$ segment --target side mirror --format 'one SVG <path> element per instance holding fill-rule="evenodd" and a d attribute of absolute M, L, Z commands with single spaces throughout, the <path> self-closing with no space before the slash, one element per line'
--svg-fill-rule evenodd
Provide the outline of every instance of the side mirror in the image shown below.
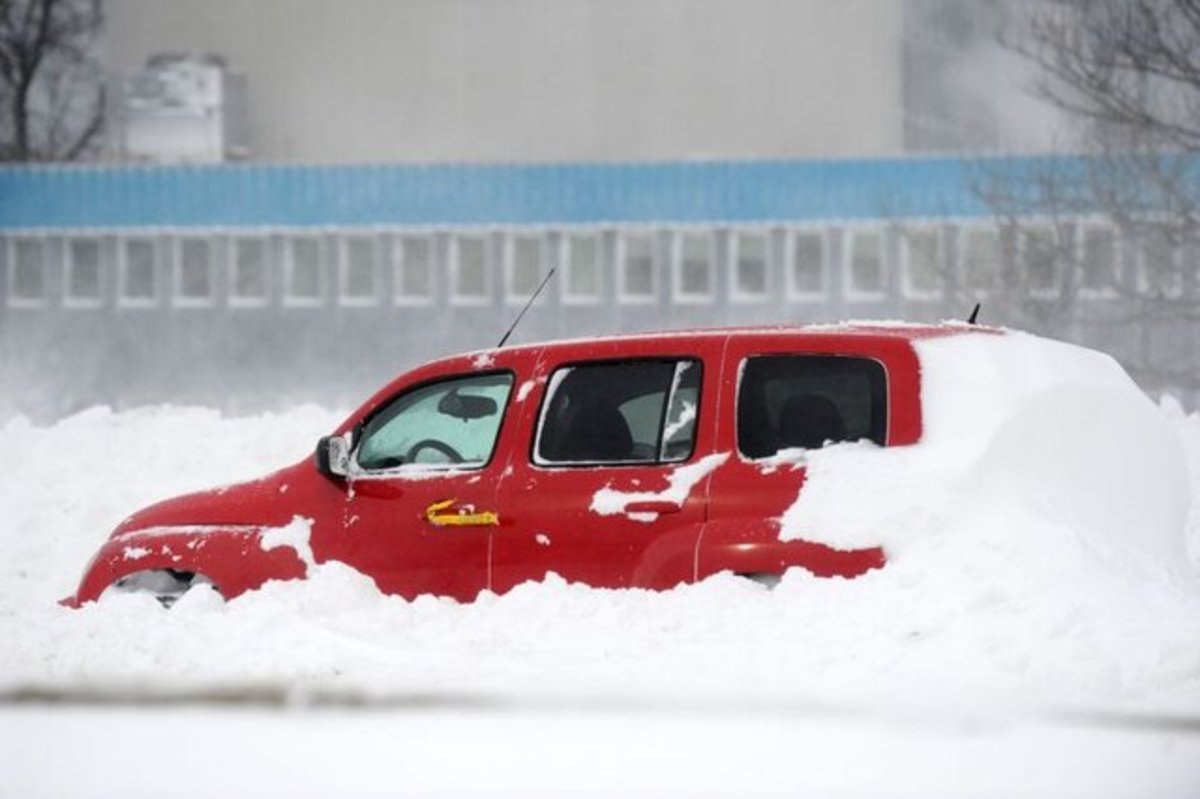
<path fill-rule="evenodd" d="M 332 435 L 322 437 L 317 443 L 315 455 L 316 468 L 323 475 L 332 480 L 340 480 L 345 478 L 349 470 L 350 444 L 343 436 Z"/>

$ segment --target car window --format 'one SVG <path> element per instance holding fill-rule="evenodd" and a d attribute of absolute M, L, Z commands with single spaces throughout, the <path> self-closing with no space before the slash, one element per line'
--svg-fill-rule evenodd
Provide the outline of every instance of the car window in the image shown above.
<path fill-rule="evenodd" d="M 739 452 L 750 458 L 769 457 L 782 450 L 819 448 L 829 443 L 867 439 L 883 446 L 886 440 L 887 399 L 885 370 L 879 362 L 866 358 L 819 355 L 773 355 L 751 357 L 744 363 L 738 389 L 737 430 Z"/>
<path fill-rule="evenodd" d="M 400 395 L 369 420 L 363 429 L 356 452 L 356 461 L 359 467 L 368 471 L 394 468 L 406 464 L 453 464 L 482 465 L 490 460 L 513 381 L 511 372 L 456 378 L 422 386 Z"/>
<path fill-rule="evenodd" d="M 622 464 L 684 461 L 691 456 L 694 444 L 702 369 L 700 361 L 688 359 L 653 360 L 593 363 L 562 367 L 554 372 L 543 406 L 534 456 L 535 463 L 577 465 L 605 463 Z"/>

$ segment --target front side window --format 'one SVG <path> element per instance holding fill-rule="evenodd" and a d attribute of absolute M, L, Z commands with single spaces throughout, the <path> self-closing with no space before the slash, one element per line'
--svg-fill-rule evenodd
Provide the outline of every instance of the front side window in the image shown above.
<path fill-rule="evenodd" d="M 483 466 L 491 458 L 513 381 L 512 373 L 496 373 L 450 379 L 416 388 L 399 396 L 365 423 L 355 457 L 359 468 L 368 471 L 387 470 L 410 464 Z"/>
<path fill-rule="evenodd" d="M 636 464 L 687 461 L 694 447 L 702 372 L 701 362 L 694 360 L 663 359 L 585 364 L 560 368 L 552 376 L 542 412 L 534 460 L 541 465 Z"/>
<path fill-rule="evenodd" d="M 788 450 L 820 448 L 830 443 L 866 439 L 881 445 L 886 444 L 887 406 L 886 374 L 882 364 L 866 358 L 820 355 L 763 355 L 749 358 L 744 365 L 738 391 L 737 409 L 738 447 L 743 456 L 750 458 L 766 458 Z"/>

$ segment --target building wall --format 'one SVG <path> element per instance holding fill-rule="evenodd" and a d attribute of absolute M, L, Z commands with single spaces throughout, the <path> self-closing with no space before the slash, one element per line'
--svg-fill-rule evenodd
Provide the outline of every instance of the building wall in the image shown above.
<path fill-rule="evenodd" d="M 1104 349 L 1125 362 L 1148 389 L 1183 390 L 1195 402 L 1200 382 L 1168 384 L 1138 366 L 1195 364 L 1200 345 L 1194 325 L 1145 319 L 1131 323 L 1130 289 L 1158 280 L 1169 264 L 1182 276 L 1185 253 L 1096 213 L 1064 218 L 996 219 L 969 188 L 988 167 L 977 159 L 909 158 L 887 160 L 457 166 L 0 167 L 0 196 L 21 199 L 0 207 L 0 418 L 14 411 L 50 418 L 98 403 L 200 402 L 242 412 L 312 400 L 331 406 L 350 406 L 388 378 L 430 357 L 494 345 L 548 270 L 558 271 L 515 335 L 517 341 L 711 325 L 820 322 L 868 318 L 925 321 L 964 317 L 981 301 L 985 322 L 1041 328 L 1025 307 L 1030 298 L 1055 315 L 1054 335 Z M 1163 287 L 1188 299 L 1200 289 L 1188 278 Z M 993 159 L 991 166 L 1031 169 L 1038 159 Z"/>
<path fill-rule="evenodd" d="M 361 0 L 333 3 L 322 0 L 108 0 L 105 52 L 110 70 L 129 75 L 156 51 L 205 50 L 222 55 L 247 76 L 251 157 L 257 160 L 311 162 L 491 162 L 649 160 L 700 158 L 857 156 L 898 152 L 902 148 L 901 69 L 903 3 L 872 0 L 509 0 Z"/>

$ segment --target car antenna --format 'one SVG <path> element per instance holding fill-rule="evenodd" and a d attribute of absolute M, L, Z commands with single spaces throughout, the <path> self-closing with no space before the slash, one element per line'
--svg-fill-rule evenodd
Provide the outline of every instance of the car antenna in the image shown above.
<path fill-rule="evenodd" d="M 981 303 L 977 302 L 975 305 L 973 310 L 967 320 L 967 324 L 972 326 L 976 325 L 979 313 L 981 309 Z"/>
<path fill-rule="evenodd" d="M 505 344 L 525 314 L 555 273 L 556 269 L 552 267 L 545 277 L 526 302 L 510 327 L 496 346 L 496 349 L 502 348 Z"/>

